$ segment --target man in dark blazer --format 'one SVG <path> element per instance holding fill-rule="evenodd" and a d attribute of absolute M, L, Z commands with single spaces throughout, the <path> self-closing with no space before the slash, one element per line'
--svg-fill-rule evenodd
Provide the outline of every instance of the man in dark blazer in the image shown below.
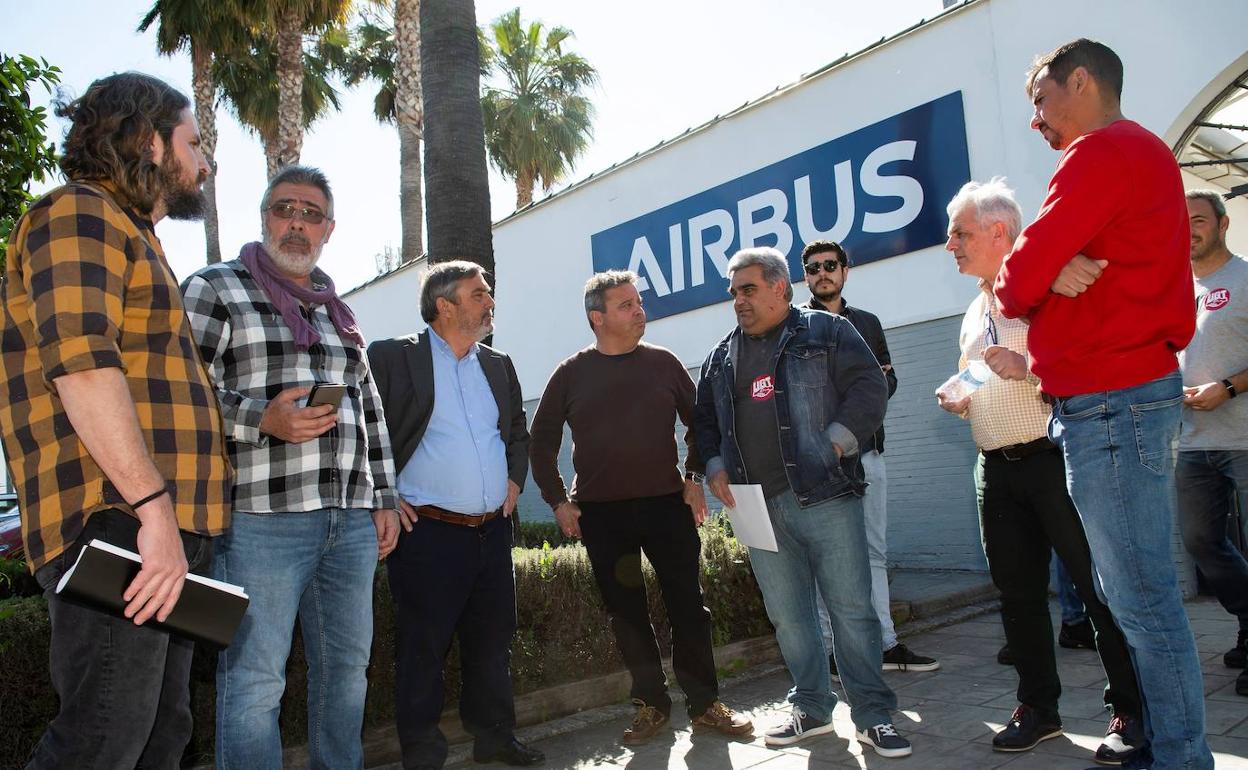
<path fill-rule="evenodd" d="M 474 760 L 524 766 L 544 761 L 542 753 L 517 742 L 509 658 L 516 617 L 510 518 L 527 474 L 529 438 L 521 391 L 513 365 L 507 355 L 479 343 L 493 331 L 493 299 L 480 265 L 456 260 L 431 267 L 422 284 L 421 313 L 429 328 L 417 335 L 375 342 L 368 349 L 371 370 L 382 400 L 394 454 L 404 531 L 387 564 L 397 623 L 397 724 L 404 769 L 442 767 L 447 755 L 447 740 L 437 725 L 443 708 L 443 665 L 453 634 L 459 637 L 462 666 L 460 717 L 475 739 Z"/>

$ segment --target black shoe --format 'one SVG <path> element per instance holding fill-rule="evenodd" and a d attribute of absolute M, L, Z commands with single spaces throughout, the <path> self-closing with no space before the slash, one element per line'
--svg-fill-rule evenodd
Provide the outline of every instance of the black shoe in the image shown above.
<path fill-rule="evenodd" d="M 1248 696 L 1248 669 L 1240 673 L 1236 680 L 1235 690 L 1238 695 L 1244 696 Z"/>
<path fill-rule="evenodd" d="M 840 683 L 840 678 L 834 654 L 829 653 L 828 658 L 831 679 Z"/>
<path fill-rule="evenodd" d="M 1028 751 L 1044 740 L 1060 736 L 1062 732 L 1061 720 L 1044 720 L 1029 706 L 1019 705 L 1014 711 L 1010 720 L 1003 730 L 992 739 L 993 751 L 1008 752 L 1019 752 Z"/>
<path fill-rule="evenodd" d="M 1248 631 L 1240 630 L 1238 634 L 1237 642 L 1235 647 L 1224 654 L 1224 663 L 1226 667 L 1244 669 L 1248 663 Z"/>
<path fill-rule="evenodd" d="M 999 651 L 997 655 L 997 662 L 1002 665 L 1010 666 L 1014 665 L 1014 658 L 1008 644 L 1005 644 Z"/>
<path fill-rule="evenodd" d="M 1096 649 L 1095 632 L 1090 621 L 1086 619 L 1080 623 L 1071 625 L 1062 624 L 1058 639 L 1059 646 L 1070 649 Z"/>
<path fill-rule="evenodd" d="M 1103 765 L 1117 766 L 1126 764 L 1146 743 L 1142 723 L 1137 717 L 1115 714 L 1110 722 L 1104 739 L 1096 751 L 1094 758 L 1097 763 Z"/>
<path fill-rule="evenodd" d="M 907 648 L 904 644 L 899 643 L 882 654 L 882 670 L 889 670 L 925 672 L 940 669 L 940 663 L 933 658 L 916 654 Z"/>
<path fill-rule="evenodd" d="M 502 762 L 512 766 L 531 766 L 542 762 L 546 759 L 544 754 L 521 743 L 513 736 L 506 744 L 489 754 L 479 753 L 474 746 L 473 758 L 476 763 Z"/>

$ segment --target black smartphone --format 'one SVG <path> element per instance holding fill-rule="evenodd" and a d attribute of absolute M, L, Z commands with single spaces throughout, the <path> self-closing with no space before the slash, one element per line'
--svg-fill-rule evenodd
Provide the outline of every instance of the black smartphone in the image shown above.
<path fill-rule="evenodd" d="M 346 385 L 341 383 L 321 383 L 313 385 L 307 399 L 307 407 L 324 405 L 339 406 L 346 391 Z"/>

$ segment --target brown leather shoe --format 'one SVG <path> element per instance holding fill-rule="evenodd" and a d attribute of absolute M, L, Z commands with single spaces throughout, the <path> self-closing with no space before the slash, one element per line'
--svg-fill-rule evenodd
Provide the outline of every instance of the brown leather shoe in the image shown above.
<path fill-rule="evenodd" d="M 649 741 L 662 728 L 669 722 L 669 715 L 652 706 L 646 704 L 640 700 L 633 700 L 634 704 L 638 705 L 638 710 L 631 724 L 625 731 L 622 737 L 622 743 L 629 745 L 637 745 Z"/>
<path fill-rule="evenodd" d="M 693 730 L 713 730 L 726 735 L 739 736 L 752 734 L 753 730 L 752 722 L 741 713 L 735 712 L 717 699 L 707 709 L 702 715 L 692 719 Z"/>

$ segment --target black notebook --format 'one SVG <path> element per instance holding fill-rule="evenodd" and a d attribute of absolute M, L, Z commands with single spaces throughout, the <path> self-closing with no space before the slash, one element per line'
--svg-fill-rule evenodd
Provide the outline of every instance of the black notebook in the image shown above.
<path fill-rule="evenodd" d="M 249 603 L 249 599 L 242 587 L 188 573 L 177 604 L 164 622 L 157 621 L 154 616 L 145 624 L 203 643 L 221 648 L 229 646 Z M 125 589 L 140 571 L 142 559 L 138 554 L 94 538 L 81 551 L 77 560 L 62 577 L 55 590 L 58 594 L 121 617 L 126 604 L 123 598 Z"/>

